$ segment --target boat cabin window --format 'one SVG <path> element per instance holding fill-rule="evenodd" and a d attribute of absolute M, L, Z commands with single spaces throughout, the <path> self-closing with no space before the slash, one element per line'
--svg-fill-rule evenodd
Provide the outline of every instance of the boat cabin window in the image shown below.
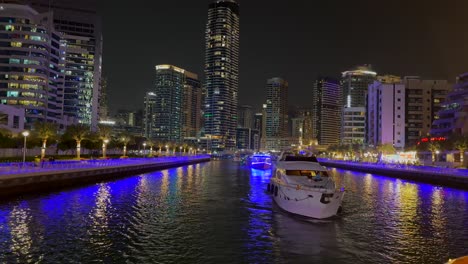
<path fill-rule="evenodd" d="M 322 177 L 328 177 L 328 173 L 325 171 L 319 171 L 301 170 L 287 170 L 286 173 L 286 175 L 291 176 L 310 176 L 314 177 L 318 175 L 319 175 Z"/>

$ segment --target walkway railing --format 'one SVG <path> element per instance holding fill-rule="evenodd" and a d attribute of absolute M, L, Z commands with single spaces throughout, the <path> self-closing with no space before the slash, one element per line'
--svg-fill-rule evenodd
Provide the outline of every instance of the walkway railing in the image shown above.
<path fill-rule="evenodd" d="M 117 159 L 95 160 L 90 160 L 76 161 L 72 160 L 64 161 L 53 161 L 31 162 L 16 162 L 0 163 L 0 175 L 12 175 L 44 172 L 57 171 L 62 171 L 82 169 L 87 169 L 109 167 L 117 167 L 132 166 L 150 164 L 160 164 L 180 162 L 184 162 L 206 158 L 210 156 L 202 155 L 197 155 L 195 156 L 163 157 L 151 158 L 137 158 Z"/>

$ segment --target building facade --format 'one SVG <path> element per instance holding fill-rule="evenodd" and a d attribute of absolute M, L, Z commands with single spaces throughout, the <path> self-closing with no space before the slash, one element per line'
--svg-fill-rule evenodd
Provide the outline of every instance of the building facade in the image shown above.
<path fill-rule="evenodd" d="M 340 128 L 342 103 L 341 102 L 342 98 L 340 85 L 339 81 L 329 77 L 319 77 L 315 83 L 312 98 L 312 105 L 313 135 L 317 140 L 319 145 L 327 146 L 337 144 L 340 142 Z"/>
<path fill-rule="evenodd" d="M 260 135 L 258 130 L 249 128 L 244 128 L 238 127 L 236 130 L 237 135 L 236 136 L 237 140 L 236 145 L 237 143 L 237 149 L 242 150 L 259 150 L 260 142 Z"/>
<path fill-rule="evenodd" d="M 373 83 L 377 76 L 377 73 L 373 71 L 370 65 L 363 65 L 342 73 L 341 85 L 342 91 L 342 105 L 344 106 L 342 110 L 341 133 L 341 144 L 364 144 L 365 140 L 365 125 L 366 127 L 365 115 L 366 95 L 369 85 Z"/>
<path fill-rule="evenodd" d="M 204 127 L 206 135 L 212 139 L 212 149 L 215 151 L 222 151 L 225 149 L 233 149 L 236 145 L 236 138 L 238 98 L 239 70 L 239 21 L 240 17 L 239 6 L 234 0 L 218 0 L 209 4 L 208 14 L 208 18 L 205 35 L 206 44 L 205 49 L 205 70 L 206 92 L 204 115 Z"/>
<path fill-rule="evenodd" d="M 402 82 L 392 83 L 384 83 L 376 81 L 368 87 L 366 114 L 367 112 L 367 144 L 373 146 L 388 144 L 392 144 L 396 148 L 403 149 L 405 146 L 405 86 Z"/>
<path fill-rule="evenodd" d="M 445 100 L 441 105 L 441 108 L 437 115 L 437 119 L 433 121 L 433 126 L 431 130 L 431 135 L 435 136 L 452 137 L 450 136 L 468 135 L 468 72 L 457 77 L 457 81 L 452 92 L 448 94 Z"/>
<path fill-rule="evenodd" d="M 196 136 L 200 126 L 201 86 L 197 75 L 175 66 L 171 65 L 158 65 L 155 67 L 156 71 L 155 85 L 153 90 L 147 94 L 145 101 L 145 137 L 161 141 L 182 142 L 184 137 Z"/>
<path fill-rule="evenodd" d="M 267 81 L 266 89 L 267 91 L 267 98 L 265 112 L 265 134 L 267 138 L 276 137 L 287 137 L 288 133 L 288 82 L 281 78 L 273 78 L 268 80 Z"/>
<path fill-rule="evenodd" d="M 65 73 L 64 100 L 64 115 L 70 117 L 73 122 L 78 122 L 91 125 L 95 129 L 99 121 L 99 115 L 102 66 L 102 46 L 103 44 L 101 20 L 97 13 L 97 6 L 96 1 L 88 0 L 75 1 L 71 0 L 52 1 L 46 0 L 15 0 L 19 2 L 29 5 L 39 12 L 51 12 L 53 15 L 53 25 L 57 31 L 63 33 L 62 43 L 61 44 L 65 49 Z"/>
<path fill-rule="evenodd" d="M 25 127 L 29 130 L 35 121 L 64 124 L 63 103 L 64 97 L 63 90 L 64 86 L 63 61 L 64 50 L 61 45 L 62 35 L 53 29 L 51 13 L 40 14 L 29 6 L 12 4 L 3 4 L 0 16 L 0 104 L 24 109 Z"/>
<path fill-rule="evenodd" d="M 419 140 L 423 137 L 429 136 L 433 122 L 436 120 L 438 113 L 442 108 L 442 103 L 446 98 L 448 93 L 453 89 L 453 85 L 446 80 L 425 80 L 419 77 L 404 77 L 406 99 L 406 146 L 415 146 Z"/>
<path fill-rule="evenodd" d="M 238 127 L 245 128 L 251 128 L 251 130 L 254 126 L 254 118 L 252 106 L 248 105 L 240 105 L 238 109 Z"/>

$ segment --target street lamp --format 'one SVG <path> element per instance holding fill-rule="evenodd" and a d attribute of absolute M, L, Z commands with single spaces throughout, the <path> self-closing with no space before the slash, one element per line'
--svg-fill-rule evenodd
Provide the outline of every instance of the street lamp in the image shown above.
<path fill-rule="evenodd" d="M 165 155 L 168 156 L 168 147 L 170 146 L 166 145 L 165 146 Z"/>
<path fill-rule="evenodd" d="M 24 135 L 24 140 L 23 155 L 23 165 L 25 164 L 26 148 L 27 137 L 29 136 L 29 132 L 27 131 L 23 131 L 25 132 L 22 132 L 23 137 Z"/>
<path fill-rule="evenodd" d="M 109 142 L 109 141 L 108 139 L 104 139 L 103 142 L 102 148 L 103 156 L 104 160 L 106 157 L 106 147 Z"/>
<path fill-rule="evenodd" d="M 146 143 L 145 141 L 143 144 L 144 149 L 143 150 L 143 155 L 145 155 L 145 149 L 147 144 Z"/>
<path fill-rule="evenodd" d="M 439 162 L 439 155 L 440 151 L 438 149 L 436 152 L 436 162 Z"/>

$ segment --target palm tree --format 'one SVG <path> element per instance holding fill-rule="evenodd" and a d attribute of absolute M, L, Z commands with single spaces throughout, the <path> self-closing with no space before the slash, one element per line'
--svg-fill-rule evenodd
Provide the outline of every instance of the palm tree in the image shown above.
<path fill-rule="evenodd" d="M 35 132 L 36 132 L 38 136 L 42 141 L 41 156 L 41 160 L 45 157 L 47 141 L 50 138 L 56 136 L 58 127 L 57 124 L 37 121 L 34 125 Z"/>
<path fill-rule="evenodd" d="M 81 141 L 87 138 L 90 131 L 90 129 L 87 125 L 81 124 L 75 124 L 67 127 L 67 131 L 66 133 L 68 134 L 76 141 L 77 159 L 80 159 L 81 147 Z"/>
<path fill-rule="evenodd" d="M 103 158 L 106 158 L 106 154 L 107 144 L 109 143 L 111 135 L 112 129 L 110 126 L 102 125 L 100 125 L 98 126 L 99 130 L 99 137 L 102 141 L 103 142 L 102 146 L 102 150 Z"/>
<path fill-rule="evenodd" d="M 120 137 L 123 144 L 123 157 L 126 157 L 127 151 L 127 146 L 132 140 L 132 136 L 129 134 L 125 132 L 121 134 Z"/>
<path fill-rule="evenodd" d="M 153 157 L 153 148 L 156 144 L 156 142 L 154 140 L 150 139 L 146 141 L 146 142 L 150 148 L 150 150 L 149 157 Z"/>
<path fill-rule="evenodd" d="M 464 156 L 465 152 L 468 148 L 468 137 L 466 136 L 462 136 L 456 141 L 455 141 L 454 145 L 456 149 L 460 151 L 460 162 L 463 167 L 464 165 Z"/>
<path fill-rule="evenodd" d="M 432 164 L 434 165 L 436 157 L 436 155 L 439 151 L 441 147 L 439 143 L 437 142 L 431 141 L 428 145 L 428 150 L 431 152 L 432 156 Z"/>

